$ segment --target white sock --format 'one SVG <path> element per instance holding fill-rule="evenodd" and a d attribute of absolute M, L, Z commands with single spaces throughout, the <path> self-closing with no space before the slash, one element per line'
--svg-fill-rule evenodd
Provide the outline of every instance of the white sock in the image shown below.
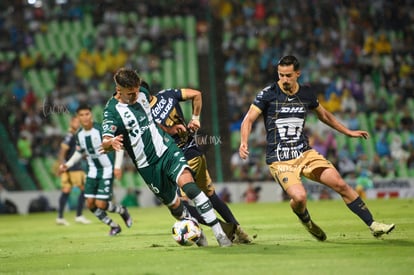
<path fill-rule="evenodd" d="M 199 210 L 200 214 L 203 218 L 207 224 L 213 224 L 218 223 L 218 220 L 211 203 L 206 195 L 202 192 L 199 193 L 193 200 L 194 203 L 197 209 Z"/>

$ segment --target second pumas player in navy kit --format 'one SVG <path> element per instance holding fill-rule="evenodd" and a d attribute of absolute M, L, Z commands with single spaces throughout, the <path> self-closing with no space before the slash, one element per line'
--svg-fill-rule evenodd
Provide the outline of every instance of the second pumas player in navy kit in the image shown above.
<path fill-rule="evenodd" d="M 194 135 L 200 127 L 200 115 L 202 107 L 202 93 L 194 89 L 184 88 L 186 89 L 166 89 L 159 92 L 150 98 L 151 112 L 154 119 L 160 126 L 165 131 L 170 134 L 184 154 L 191 169 L 193 170 L 196 183 L 201 190 L 205 193 L 210 200 L 214 208 L 227 223 L 235 225 L 235 228 L 232 229 L 222 223 L 223 228 L 231 239 L 233 230 L 235 234 L 233 242 L 238 243 L 251 243 L 251 239 L 248 235 L 242 228 L 230 209 L 218 196 L 215 191 L 215 187 L 208 172 L 206 158 L 196 142 Z M 180 102 L 188 100 L 192 102 L 192 118 L 187 124 L 180 105 Z M 192 212 L 193 217 L 198 213 Z M 189 211 L 193 208 L 188 207 Z"/>

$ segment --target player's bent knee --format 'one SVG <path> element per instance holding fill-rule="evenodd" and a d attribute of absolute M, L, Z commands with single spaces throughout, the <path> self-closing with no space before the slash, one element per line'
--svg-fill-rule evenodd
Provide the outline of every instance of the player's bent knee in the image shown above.
<path fill-rule="evenodd" d="M 292 201 L 293 200 L 297 203 L 305 203 L 307 199 L 307 197 L 306 193 L 296 193 L 291 196 Z"/>

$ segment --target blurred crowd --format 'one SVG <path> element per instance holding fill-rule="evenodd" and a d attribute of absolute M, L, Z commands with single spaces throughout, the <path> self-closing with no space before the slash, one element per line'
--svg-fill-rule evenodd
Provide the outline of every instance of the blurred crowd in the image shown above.
<path fill-rule="evenodd" d="M 141 75 L 152 75 L 151 83 L 153 90 L 161 89 L 161 84 L 157 78 L 161 70 L 161 60 L 173 53 L 171 39 L 185 39 L 183 29 L 173 24 L 167 28 L 161 28 L 159 22 L 151 24 L 149 18 L 156 17 L 193 14 L 193 10 L 200 10 L 198 1 L 164 1 L 158 4 L 147 1 L 78 1 L 34 1 L 43 5 L 30 5 L 26 3 L 0 3 L 2 10 L 0 14 L 0 49 L 2 53 L 0 60 L 1 122 L 6 128 L 18 152 L 21 164 L 30 172 L 32 159 L 36 157 L 55 157 L 64 133 L 52 118 L 53 115 L 73 114 L 79 104 L 86 101 L 91 107 L 102 107 L 114 91 L 112 76 L 115 70 L 123 66 L 138 68 Z M 70 27 L 81 21 L 81 30 L 67 29 L 68 36 L 80 36 L 81 49 L 74 57 L 71 51 L 57 55 L 52 50 L 48 52 L 30 51 L 36 44 L 36 35 L 52 33 L 52 23 L 70 22 Z M 28 77 L 30 71 L 55 73 L 55 85 L 48 92 L 44 86 L 46 97 L 41 97 L 35 91 Z M 8 190 L 17 189 L 7 166 L 2 166 L 0 178 Z M 83 27 L 89 18 L 91 22 L 91 28 Z"/>
<path fill-rule="evenodd" d="M 92 1 L 69 1 L 65 4 L 56 4 L 57 1 L 43 1 L 43 5 L 0 5 L 0 49 L 2 53 L 0 60 L 0 93 L 1 123 L 6 127 L 19 153 L 21 162 L 30 170 L 30 160 L 37 156 L 55 156 L 62 134 L 48 112 L 73 113 L 80 102 L 87 101 L 92 106 L 102 105 L 113 92 L 112 75 L 115 69 L 122 66 L 140 67 L 140 73 L 151 76 L 151 83 L 154 89 L 162 89 L 162 82 L 158 83 L 162 60 L 172 54 L 171 39 L 185 39 L 184 31 L 175 25 L 165 28 L 149 23 L 147 18 L 191 14 L 204 21 L 206 4 L 211 5 L 214 15 L 222 20 L 224 29 L 221 47 L 225 58 L 225 84 L 229 110 L 229 130 L 232 134 L 234 155 L 230 159 L 233 171 L 233 180 L 267 180 L 269 176 L 264 161 L 265 134 L 261 124 L 256 124 L 251 139 L 252 157 L 243 163 L 237 155 L 237 136 L 242 118 L 257 92 L 275 79 L 274 63 L 283 55 L 292 53 L 299 57 L 302 67 L 301 81 L 311 83 L 320 88 L 319 100 L 326 108 L 338 115 L 349 128 L 361 127 L 360 114 L 366 115 L 376 148 L 374 157 L 370 158 L 357 146 L 352 150 L 338 146 L 334 134 L 315 122 L 310 122 L 309 134 L 313 144 L 338 165 L 342 173 L 354 176 L 353 170 L 380 176 L 398 176 L 398 165 L 414 168 L 414 153 L 413 120 L 409 104 L 413 98 L 413 43 L 414 21 L 413 0 L 386 1 L 289 1 L 285 0 L 271 1 L 260 0 L 162 1 L 158 4 L 147 1 L 103 1 L 97 4 Z M 33 53 L 28 50 L 35 44 L 36 33 L 47 33 L 51 21 L 85 21 L 86 17 L 91 17 L 93 32 L 81 35 L 81 49 L 75 57 L 68 54 L 44 56 L 41 52 Z M 27 72 L 32 69 L 56 71 L 56 84 L 45 98 L 39 98 L 27 80 Z M 13 180 L 6 167 L 1 165 L 0 178 L 6 188 L 14 190 Z M 44 111 L 46 105 L 53 109 Z"/>

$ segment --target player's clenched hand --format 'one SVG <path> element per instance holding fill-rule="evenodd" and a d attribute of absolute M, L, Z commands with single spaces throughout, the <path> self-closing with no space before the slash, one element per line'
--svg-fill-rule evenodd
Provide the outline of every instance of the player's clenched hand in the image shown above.
<path fill-rule="evenodd" d="M 123 136 L 122 134 L 117 136 L 110 138 L 112 137 L 105 136 L 103 139 L 103 141 L 99 150 L 100 153 L 105 153 L 109 152 L 113 150 L 118 151 L 123 149 Z"/>
<path fill-rule="evenodd" d="M 348 136 L 353 137 L 361 137 L 365 139 L 369 138 L 369 133 L 367 131 L 357 130 L 353 130 L 355 131 L 351 131 L 348 135 Z"/>
<path fill-rule="evenodd" d="M 247 144 L 242 144 L 244 143 L 240 144 L 239 150 L 239 154 L 242 159 L 247 159 L 247 158 L 249 154 L 248 148 Z"/>
<path fill-rule="evenodd" d="M 60 164 L 59 167 L 58 173 L 59 175 L 67 171 L 68 167 L 67 168 L 66 164 Z"/>
<path fill-rule="evenodd" d="M 192 119 L 188 124 L 188 128 L 192 130 L 193 132 L 197 132 L 199 130 L 200 126 L 200 120 L 198 119 Z"/>

